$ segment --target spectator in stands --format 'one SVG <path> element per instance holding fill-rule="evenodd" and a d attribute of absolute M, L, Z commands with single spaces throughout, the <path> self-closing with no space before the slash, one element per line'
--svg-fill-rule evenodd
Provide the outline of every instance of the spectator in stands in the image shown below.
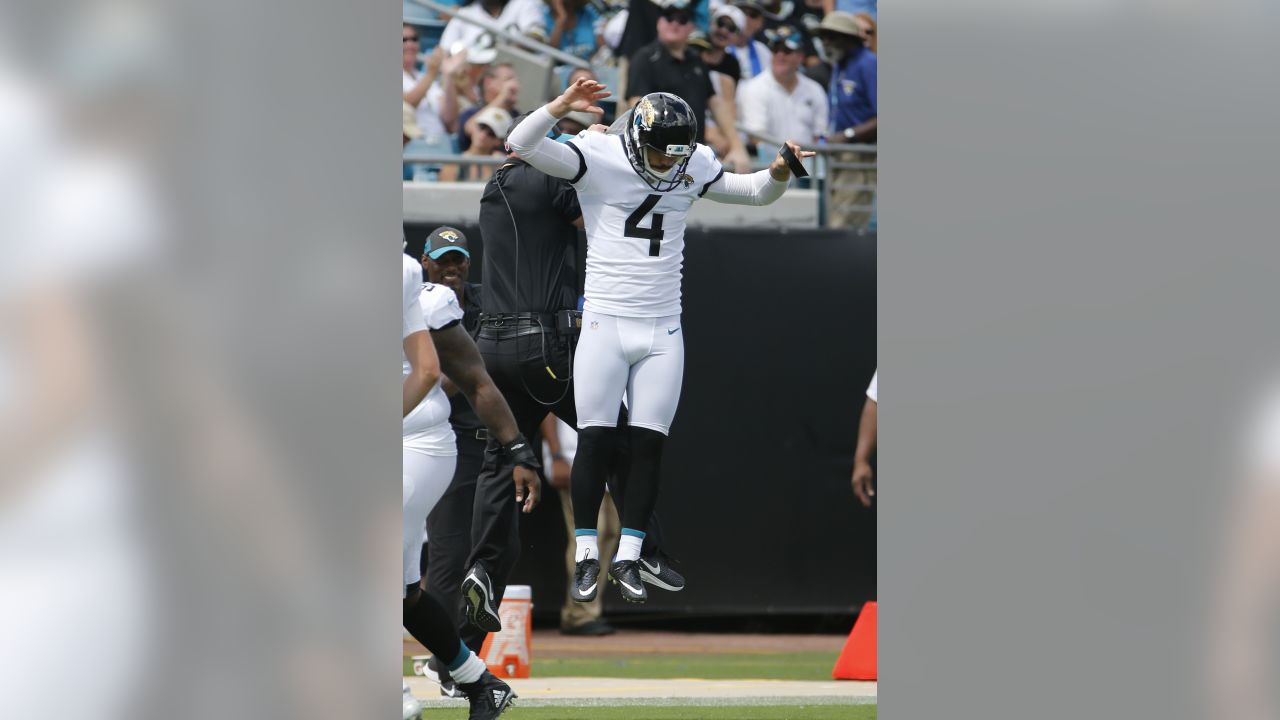
<path fill-rule="evenodd" d="M 769 50 L 765 44 L 755 38 L 764 28 L 764 8 L 759 0 L 734 0 L 733 5 L 739 8 L 744 14 L 743 30 L 736 43 L 728 48 L 740 65 L 741 82 L 768 71 L 770 65 Z"/>
<path fill-rule="evenodd" d="M 754 136 L 765 134 L 773 138 L 793 139 L 803 144 L 811 144 L 826 132 L 828 117 L 827 95 L 820 84 L 798 72 L 804 61 L 806 44 L 801 33 L 788 25 L 782 25 L 766 32 L 770 42 L 771 58 L 771 70 L 743 83 L 741 91 L 742 129 Z"/>
<path fill-rule="evenodd" d="M 708 70 L 696 48 L 688 47 L 688 40 L 693 29 L 692 16 L 682 7 L 668 6 L 657 19 L 657 40 L 641 49 L 631 58 L 627 82 L 628 107 L 633 107 L 640 97 L 653 92 L 670 92 L 685 100 L 699 120 L 698 141 L 705 141 L 706 116 L 709 110 L 726 137 L 729 148 L 723 159 L 727 169 L 745 173 L 750 167 L 750 162 L 736 128 L 736 107 L 714 91 Z"/>
<path fill-rule="evenodd" d="M 519 113 L 515 108 L 520 89 L 519 81 L 511 63 L 499 63 L 486 67 L 481 76 L 480 84 L 483 106 L 474 106 L 460 112 L 458 136 L 459 150 L 465 152 L 471 145 L 472 120 L 482 108 L 491 106 L 500 108 L 513 117 Z"/>
<path fill-rule="evenodd" d="M 478 112 L 473 120 L 470 146 L 462 155 L 467 158 L 474 157 L 504 156 L 503 146 L 507 132 L 511 123 L 511 116 L 502 108 L 490 104 Z M 486 181 L 493 174 L 494 165 L 464 164 L 448 164 L 441 169 L 439 178 L 441 182 L 462 181 Z"/>
<path fill-rule="evenodd" d="M 826 16 L 818 29 L 828 58 L 833 65 L 832 84 L 830 90 L 834 112 L 829 139 L 855 143 L 872 143 L 876 142 L 877 116 L 877 57 L 863 45 L 863 36 L 853 15 L 837 11 Z"/>
<path fill-rule="evenodd" d="M 446 128 L 440 117 L 439 111 L 444 92 L 436 80 L 440 77 L 443 54 L 438 46 L 427 59 L 425 71 L 419 74 L 417 70 L 418 57 L 420 53 L 420 37 L 417 29 L 409 24 L 402 24 L 402 91 L 405 102 L 415 109 L 416 122 L 421 133 L 433 139 L 446 136 Z"/>
<path fill-rule="evenodd" d="M 838 11 L 827 14 L 819 28 L 819 33 L 827 59 L 832 63 L 832 81 L 828 91 L 832 110 L 827 138 L 831 143 L 875 144 L 877 136 L 877 60 L 875 54 L 864 46 L 858 25 L 853 15 Z M 862 227 L 873 217 L 871 208 L 875 198 L 874 189 L 877 179 L 876 152 L 846 151 L 833 158 L 845 167 L 832 169 L 829 180 L 832 190 L 831 213 L 828 218 L 828 226 L 833 228 Z"/>
<path fill-rule="evenodd" d="M 632 58 L 640 49 L 654 42 L 657 38 L 655 31 L 657 21 L 662 14 L 671 9 L 678 9 L 687 12 L 695 27 L 706 32 L 709 25 L 710 0 L 629 0 L 628 12 L 623 33 L 617 48 L 617 56 L 624 58 Z M 628 89 L 626 94 L 635 95 Z"/>
<path fill-rule="evenodd" d="M 546 25 L 548 29 L 547 43 L 567 53 L 586 60 L 590 60 L 601 43 L 602 17 L 596 6 L 587 0 L 547 0 L 547 6 L 544 12 Z"/>
<path fill-rule="evenodd" d="M 454 54 L 461 49 L 482 46 L 493 47 L 496 40 L 491 33 L 477 25 L 467 22 L 463 18 L 470 18 L 488 22 L 510 32 L 541 38 L 546 38 L 542 0 L 475 0 L 457 10 L 455 17 L 448 22 L 439 43 Z"/>
<path fill-rule="evenodd" d="M 463 111 L 475 107 L 482 107 L 485 103 L 478 84 L 482 76 L 496 57 L 496 49 L 482 44 L 468 48 L 459 48 L 457 52 L 449 53 L 447 49 L 443 50 L 444 59 L 441 65 L 442 84 L 443 88 L 439 108 L 440 119 L 449 133 L 457 133 L 461 125 L 460 116 Z"/>
<path fill-rule="evenodd" d="M 854 15 L 855 20 L 861 33 L 865 47 L 869 49 L 873 53 L 878 53 L 877 49 L 876 34 L 876 21 L 871 15 L 865 12 L 859 12 Z"/>
<path fill-rule="evenodd" d="M 710 33 L 705 36 L 695 32 L 690 39 L 690 44 L 700 48 L 702 59 L 709 69 L 713 86 L 717 94 L 737 108 L 737 91 L 741 70 L 737 59 L 725 49 L 736 43 L 745 24 L 745 16 L 740 8 L 725 4 L 714 10 Z M 706 141 L 719 155 L 724 156 L 729 150 L 728 139 L 709 117 L 706 121 Z"/>

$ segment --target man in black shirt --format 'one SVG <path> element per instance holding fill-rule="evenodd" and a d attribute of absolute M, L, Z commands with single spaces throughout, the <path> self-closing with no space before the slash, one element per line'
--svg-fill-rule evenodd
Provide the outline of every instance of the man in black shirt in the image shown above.
<path fill-rule="evenodd" d="M 426 589 L 448 612 L 453 625 L 461 628 L 459 634 L 469 647 L 480 648 L 485 635 L 461 621 L 464 606 L 459 603 L 461 584 L 471 546 L 471 527 L 476 481 L 481 470 L 488 436 L 486 429 L 464 396 L 456 391 L 446 377 L 445 382 L 451 405 L 450 423 L 456 435 L 457 461 L 451 484 L 427 518 L 428 535 L 431 539 L 423 556 Z M 450 227 L 439 227 L 427 237 L 421 250 L 409 254 L 421 258 L 426 280 L 449 288 L 454 292 L 464 312 L 462 324 L 469 335 L 475 336 L 479 326 L 481 285 L 469 283 L 470 255 L 467 239 L 461 231 Z M 433 656 L 429 670 L 436 673 L 443 695 L 460 698 L 461 693 L 445 668 Z"/>
<path fill-rule="evenodd" d="M 705 119 L 709 109 L 730 148 L 723 161 L 727 171 L 750 172 L 750 162 L 736 128 L 736 111 L 733 102 L 718 94 L 711 81 L 709 72 L 697 49 L 689 46 L 688 41 L 693 28 L 692 15 L 683 7 L 671 5 L 663 10 L 657 21 L 657 40 L 639 49 L 630 59 L 627 87 L 628 107 L 633 107 L 640 97 L 653 92 L 667 92 L 677 95 L 688 103 L 699 123 L 697 140 L 705 142 Z"/>
<path fill-rule="evenodd" d="M 572 339 L 576 334 L 562 318 L 578 307 L 577 248 L 582 219 L 576 193 L 568 181 L 545 175 L 513 154 L 487 183 L 482 195 L 479 222 L 484 242 L 484 269 L 486 277 L 477 343 L 491 377 L 510 405 L 518 426 L 534 432 L 549 412 L 576 427 L 576 409 L 572 386 Z M 502 627 L 497 612 L 509 575 L 519 556 L 519 518 L 511 492 L 510 470 L 497 461 L 498 447 L 490 440 L 476 488 L 472 528 L 472 549 L 462 587 L 469 622 L 485 631 L 494 633 Z M 670 590 L 682 590 L 684 582 L 657 548 L 660 539 L 656 523 L 651 522 L 648 535 L 654 541 L 642 551 L 658 570 L 653 585 Z M 627 449 L 615 447 L 615 465 L 624 469 L 629 463 L 616 461 Z M 626 479 L 615 474 L 610 481 L 618 492 Z M 463 637 L 470 645 L 475 628 L 464 628 Z"/>

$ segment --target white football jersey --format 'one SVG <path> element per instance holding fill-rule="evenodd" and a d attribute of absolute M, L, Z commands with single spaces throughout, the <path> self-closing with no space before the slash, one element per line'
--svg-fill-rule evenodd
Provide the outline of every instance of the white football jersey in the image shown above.
<path fill-rule="evenodd" d="M 622 136 L 585 131 L 566 143 L 580 153 L 585 163 L 585 171 L 574 183 L 583 215 L 588 244 L 585 284 L 585 309 L 604 314 L 628 317 L 662 317 L 680 314 L 682 269 L 686 218 L 691 205 L 725 172 L 710 147 L 698 144 L 676 189 L 659 193 L 637 174 L 629 161 Z"/>
<path fill-rule="evenodd" d="M 449 423 L 450 403 L 439 381 L 418 405 L 403 419 L 402 434 L 406 445 L 430 454 L 443 455 L 456 455 L 456 448 L 453 431 Z M 446 286 L 429 283 L 420 284 L 419 302 L 426 326 L 429 330 L 440 330 L 461 321 L 464 313 L 454 292 Z M 408 359 L 403 358 L 403 375 L 407 375 L 410 370 Z"/>
<path fill-rule="evenodd" d="M 402 295 L 402 316 L 403 320 L 402 339 L 407 337 L 416 332 L 426 330 L 424 315 L 418 301 L 419 292 L 423 282 L 422 265 L 402 253 L 403 262 Z"/>

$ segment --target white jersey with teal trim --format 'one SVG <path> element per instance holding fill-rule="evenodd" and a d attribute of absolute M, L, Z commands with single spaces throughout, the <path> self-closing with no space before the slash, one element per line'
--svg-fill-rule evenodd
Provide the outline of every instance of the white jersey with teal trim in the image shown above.
<path fill-rule="evenodd" d="M 403 419 L 402 433 L 405 446 L 433 455 L 456 455 L 456 446 L 453 432 L 449 423 L 450 403 L 441 382 L 437 382 L 422 401 Z M 429 283 L 423 283 L 418 298 L 427 328 L 434 331 L 446 328 L 461 321 L 463 317 L 463 311 L 454 292 L 446 286 Z M 407 358 L 403 358 L 403 375 L 407 376 L 410 370 Z"/>
<path fill-rule="evenodd" d="M 585 284 L 585 309 L 608 315 L 631 317 L 663 317 L 681 314 L 681 285 L 686 218 L 691 205 L 725 172 L 709 146 L 698 145 L 675 189 L 657 193 L 632 167 L 621 135 L 584 132 L 566 143 L 581 154 L 586 170 L 573 182 L 583 214 L 588 244 Z"/>

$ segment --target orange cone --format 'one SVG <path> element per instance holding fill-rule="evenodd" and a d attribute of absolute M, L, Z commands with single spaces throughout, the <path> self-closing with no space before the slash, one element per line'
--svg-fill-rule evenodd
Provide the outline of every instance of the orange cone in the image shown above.
<path fill-rule="evenodd" d="M 531 617 L 532 603 L 530 586 L 514 585 L 507 588 L 499 608 L 499 615 L 503 629 L 497 633 L 488 634 L 478 655 L 494 675 L 505 678 L 529 678 L 531 671 Z"/>
<path fill-rule="evenodd" d="M 833 669 L 832 674 L 833 679 L 858 680 L 877 680 L 877 604 L 873 601 L 865 603 Z"/>

